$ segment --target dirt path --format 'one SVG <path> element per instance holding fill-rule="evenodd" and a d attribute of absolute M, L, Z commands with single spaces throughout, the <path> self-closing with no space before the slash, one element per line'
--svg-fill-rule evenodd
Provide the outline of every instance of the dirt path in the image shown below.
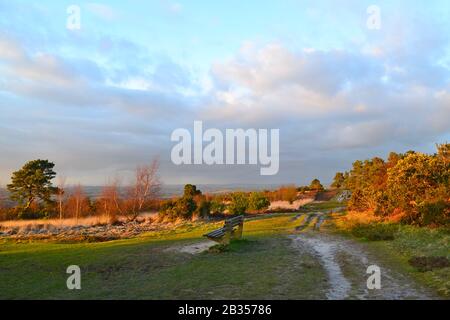
<path fill-rule="evenodd" d="M 184 245 L 180 246 L 178 245 L 167 248 L 166 251 L 174 251 L 184 253 L 194 254 L 198 254 L 208 250 L 208 249 L 217 244 L 217 243 L 207 240 L 206 241 L 196 242 L 192 244 Z"/>
<path fill-rule="evenodd" d="M 284 248 L 290 246 L 290 261 L 280 269 L 280 285 L 276 286 L 274 290 L 276 297 L 289 297 L 298 295 L 298 290 L 304 294 L 303 298 L 313 298 L 334 300 L 349 299 L 365 300 L 370 299 L 386 299 L 390 300 L 409 299 L 432 299 L 437 298 L 434 294 L 419 285 L 391 261 L 380 255 L 367 245 L 341 236 L 332 234 L 327 231 L 321 231 L 321 226 L 330 219 L 330 211 L 315 211 L 307 213 L 301 213 L 289 220 L 298 224 L 294 229 L 294 234 L 287 236 L 288 240 L 282 235 L 282 244 L 276 242 Z M 192 243 L 184 243 L 169 247 L 164 250 L 196 255 L 209 249 L 215 243 L 210 241 L 196 241 Z M 381 274 L 381 289 L 368 289 L 367 282 L 370 275 L 367 271 L 369 266 L 376 266 L 380 268 Z M 292 277 L 293 274 L 300 277 Z M 296 279 L 293 283 L 290 279 Z"/>
<path fill-rule="evenodd" d="M 305 232 L 290 236 L 293 246 L 300 254 L 300 260 L 302 253 L 308 253 L 314 255 L 326 273 L 328 288 L 326 293 L 326 297 L 331 300 L 336 299 L 429 299 L 433 298 L 425 289 L 420 287 L 406 276 L 388 268 L 383 262 L 374 258 L 363 245 L 341 237 L 315 231 L 309 230 Z M 366 273 L 367 268 L 372 265 L 377 265 L 381 270 L 381 289 L 377 290 L 376 289 L 370 290 L 367 287 L 367 280 L 370 275 Z"/>

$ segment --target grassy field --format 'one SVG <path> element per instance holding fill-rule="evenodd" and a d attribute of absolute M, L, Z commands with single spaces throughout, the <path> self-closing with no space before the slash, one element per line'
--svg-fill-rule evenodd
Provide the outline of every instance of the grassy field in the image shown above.
<path fill-rule="evenodd" d="M 344 205 L 340 202 L 330 200 L 332 201 L 318 202 L 313 202 L 305 205 L 301 207 L 301 211 L 306 211 L 304 212 L 312 211 L 316 211 L 331 210 L 337 208 L 343 207 Z"/>
<path fill-rule="evenodd" d="M 433 289 L 441 296 L 445 298 L 450 298 L 450 268 L 435 268 L 425 271 L 419 269 L 415 266 L 411 266 L 410 259 L 417 257 L 445 257 L 450 260 L 450 234 L 447 230 L 439 229 L 433 230 L 408 226 L 399 226 L 398 230 L 395 234 L 394 239 L 390 241 L 373 241 L 369 244 L 374 247 L 377 251 L 384 253 L 398 264 L 404 266 L 405 270 L 416 278 L 420 282 Z"/>
<path fill-rule="evenodd" d="M 272 215 L 247 218 L 244 227 L 244 240 L 233 242 L 227 250 L 221 250 L 217 247 L 198 254 L 187 253 L 181 249 L 205 242 L 203 234 L 219 227 L 223 223 L 187 223 L 171 231 L 152 232 L 130 239 L 96 243 L 62 243 L 38 241 L 17 242 L 12 240 L 0 240 L 0 299 L 326 299 L 327 275 L 319 260 L 307 252 L 298 253 L 288 236 L 307 218 L 292 219 L 296 214 L 272 214 Z M 364 244 L 369 251 L 378 256 L 383 263 L 403 274 L 411 275 L 419 282 L 439 293 L 441 297 L 449 298 L 449 268 L 421 272 L 409 264 L 409 259 L 418 256 L 449 256 L 449 232 L 444 230 L 434 230 L 397 225 L 381 232 L 383 236 L 393 232 L 392 240 L 376 241 L 367 240 L 375 234 L 380 233 L 379 226 L 355 230 L 351 228 L 345 229 L 336 222 L 343 218 L 342 214 L 334 214 L 335 222 L 326 222 L 320 232 L 337 233 Z M 69 265 L 79 265 L 82 272 L 82 290 L 68 290 L 66 286 L 66 270 Z M 335 203 L 321 203 L 309 208 L 318 211 L 339 206 Z"/>
<path fill-rule="evenodd" d="M 353 225 L 345 220 L 343 224 L 338 221 L 347 217 L 336 215 L 337 223 L 328 224 L 330 231 L 355 239 L 366 244 L 371 251 L 375 253 L 392 268 L 399 270 L 412 276 L 419 282 L 432 289 L 444 298 L 450 298 L 450 268 L 434 268 L 430 266 L 429 270 L 422 270 L 411 263 L 411 259 L 419 257 L 444 257 L 450 260 L 450 230 L 443 228 L 432 229 L 423 227 L 417 227 L 395 223 L 365 222 L 359 222 Z"/>
<path fill-rule="evenodd" d="M 324 272 L 313 258 L 304 257 L 302 266 L 294 262 L 297 256 L 284 235 L 293 230 L 292 216 L 280 215 L 262 219 L 253 219 L 245 223 L 245 240 L 233 243 L 227 252 L 205 252 L 195 255 L 180 252 L 172 249 L 201 241 L 201 235 L 220 224 L 190 224 L 171 232 L 149 233 L 134 239 L 97 243 L 64 244 L 41 242 L 16 243 L 11 241 L 5 241 L 0 244 L 0 299 L 198 299 L 205 298 L 244 299 L 323 298 L 323 289 L 320 285 Z M 66 268 L 70 265 L 79 265 L 82 271 L 82 290 L 68 290 L 66 286 Z"/>

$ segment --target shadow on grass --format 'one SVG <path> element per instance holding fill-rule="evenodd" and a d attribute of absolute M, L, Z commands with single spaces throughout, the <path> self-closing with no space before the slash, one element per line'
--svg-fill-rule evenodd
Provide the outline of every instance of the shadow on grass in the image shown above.
<path fill-rule="evenodd" d="M 226 252 L 238 252 L 243 251 L 254 246 L 256 242 L 255 240 L 244 239 L 241 239 L 237 240 L 232 240 L 229 245 L 222 244 L 218 244 L 211 247 L 206 251 L 206 254 L 210 253 L 217 254 L 218 254 Z"/>

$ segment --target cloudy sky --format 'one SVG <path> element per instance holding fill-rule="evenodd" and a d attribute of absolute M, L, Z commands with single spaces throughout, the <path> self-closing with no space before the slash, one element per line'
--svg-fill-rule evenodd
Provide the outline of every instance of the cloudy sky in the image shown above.
<path fill-rule="evenodd" d="M 361 1 L 240 0 L 206 1 L 138 0 L 101 2 L 49 0 L 0 1 L 0 183 L 7 183 L 12 172 L 31 159 L 44 158 L 55 162 L 57 172 L 67 177 L 70 184 L 102 185 L 110 177 L 120 176 L 126 179 L 135 166 L 159 155 L 163 181 L 168 184 L 193 183 L 305 183 L 316 177 L 328 183 L 336 171 L 349 169 L 353 160 L 386 155 L 392 150 L 402 152 L 412 149 L 433 153 L 435 143 L 450 141 L 450 1 Z M 259 176 L 259 166 L 176 166 L 170 162 L 171 132 L 178 128 L 192 129 L 194 120 L 201 120 L 207 128 L 280 128 L 280 170 L 276 176 Z M 67 9 L 71 4 L 80 7 L 80 30 L 67 29 Z M 367 9 L 375 4 L 381 11 L 380 29 L 368 28 L 367 21 L 371 16 Z"/>

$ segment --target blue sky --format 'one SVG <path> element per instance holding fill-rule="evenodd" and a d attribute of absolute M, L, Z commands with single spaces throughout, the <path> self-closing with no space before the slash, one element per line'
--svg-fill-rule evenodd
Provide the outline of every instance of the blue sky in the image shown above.
<path fill-rule="evenodd" d="M 39 157 L 48 158 L 56 163 L 58 172 L 68 177 L 70 183 L 99 184 L 116 175 L 128 177 L 135 166 L 157 155 L 161 158 L 161 174 L 165 183 L 305 183 L 315 177 L 329 182 L 335 171 L 348 169 L 353 160 L 377 155 L 384 156 L 391 150 L 404 151 L 411 149 L 433 152 L 434 143 L 448 141 L 450 136 L 450 4 L 446 1 L 205 1 L 134 0 L 126 1 L 0 1 L 0 143 L 2 158 L 0 164 L 0 183 L 7 183 L 12 171 L 28 160 Z M 260 177 L 258 168 L 249 166 L 177 167 L 170 163 L 170 132 L 179 127 L 191 128 L 194 120 L 203 120 L 209 128 L 279 128 L 281 143 L 280 173 L 274 177 Z M 81 30 L 68 30 L 66 26 L 68 5 L 77 5 L 81 10 Z M 381 11 L 381 30 L 367 29 L 367 7 L 375 4 Z"/>

